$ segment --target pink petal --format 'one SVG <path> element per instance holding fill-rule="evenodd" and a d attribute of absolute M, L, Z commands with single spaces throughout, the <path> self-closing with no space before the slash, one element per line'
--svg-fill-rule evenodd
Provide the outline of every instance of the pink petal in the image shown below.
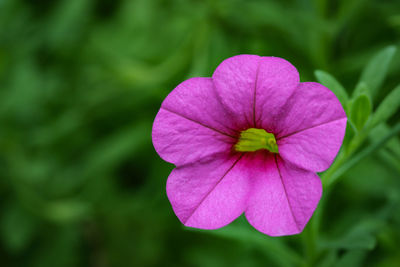
<path fill-rule="evenodd" d="M 250 189 L 249 181 L 246 168 L 241 162 L 241 155 L 236 155 L 229 157 L 224 157 L 212 158 L 198 162 L 194 164 L 176 168 L 172 172 L 169 177 L 167 183 L 167 194 L 175 213 L 182 223 L 190 227 L 205 229 L 214 229 L 219 228 L 228 224 L 238 217 L 245 210 L 247 196 Z"/>
<path fill-rule="evenodd" d="M 255 107 L 256 127 L 263 128 L 270 132 L 275 132 L 275 119 L 284 105 L 298 85 L 300 81 L 298 72 L 292 64 L 282 58 L 274 57 L 263 57 L 260 63 L 257 83 Z"/>
<path fill-rule="evenodd" d="M 248 201 L 248 206 L 245 213 L 246 217 L 250 224 L 258 230 L 270 236 L 277 236 L 297 234 L 301 232 L 312 215 L 320 199 L 322 192 L 322 185 L 318 176 L 314 173 L 303 170 L 285 162 L 277 156 L 269 156 L 268 158 L 260 159 L 253 161 L 253 172 L 257 173 L 253 177 L 253 186 Z"/>
<path fill-rule="evenodd" d="M 295 67 L 285 60 L 277 57 L 261 57 L 253 55 L 239 55 L 227 59 L 219 65 L 212 76 L 216 90 L 223 104 L 236 118 L 241 131 L 250 127 L 260 127 L 269 130 L 272 126 L 271 121 L 279 110 L 284 104 L 299 82 L 299 76 Z"/>
<path fill-rule="evenodd" d="M 228 135 L 237 135 L 236 126 L 236 119 L 224 109 L 215 90 L 213 82 L 211 78 L 199 77 L 191 78 L 178 85 L 167 97 L 163 102 L 161 106 L 164 109 L 174 112 L 208 127 L 215 129 Z"/>
<path fill-rule="evenodd" d="M 153 144 L 158 154 L 165 160 L 177 165 L 181 165 L 196 161 L 214 154 L 229 152 L 236 140 L 234 134 L 236 134 L 228 125 L 233 122 L 222 108 L 215 95 L 211 78 L 193 78 L 184 82 L 172 91 L 164 101 L 154 121 L 152 134 Z"/>
<path fill-rule="evenodd" d="M 279 152 L 282 158 L 304 169 L 319 172 L 326 170 L 332 163 L 340 148 L 344 135 L 346 124 L 346 117 L 338 120 L 311 128 L 289 136 L 278 141 Z"/>
<path fill-rule="evenodd" d="M 165 161 L 170 162 L 178 166 L 198 161 L 199 160 L 220 153 L 229 153 L 236 140 L 231 137 L 221 133 L 216 130 L 207 127 L 175 113 L 161 108 L 156 117 L 153 126 L 152 138 L 154 147 L 157 152 Z"/>
<path fill-rule="evenodd" d="M 330 166 L 338 152 L 342 143 L 345 132 L 347 118 L 342 106 L 334 94 L 327 88 L 317 83 L 309 82 L 305 82 L 300 84 L 286 104 L 282 111 L 280 118 L 277 122 L 278 130 L 276 133 L 278 141 L 279 152 L 282 158 L 291 162 L 302 168 L 313 171 L 322 171 L 326 169 Z"/>

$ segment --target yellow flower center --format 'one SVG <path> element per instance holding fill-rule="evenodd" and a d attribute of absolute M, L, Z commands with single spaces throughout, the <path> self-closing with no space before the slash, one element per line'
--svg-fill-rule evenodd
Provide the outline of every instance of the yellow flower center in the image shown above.
<path fill-rule="evenodd" d="M 253 152 L 258 150 L 265 149 L 273 153 L 279 153 L 278 148 L 275 137 L 272 133 L 266 132 L 264 129 L 250 128 L 241 132 L 238 142 L 235 145 L 235 150 L 239 152 Z"/>

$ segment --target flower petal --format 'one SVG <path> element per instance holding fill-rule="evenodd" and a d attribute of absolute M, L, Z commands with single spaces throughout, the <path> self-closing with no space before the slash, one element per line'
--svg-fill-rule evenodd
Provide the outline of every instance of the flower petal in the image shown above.
<path fill-rule="evenodd" d="M 282 110 L 280 118 L 277 122 L 278 130 L 276 133 L 279 152 L 282 158 L 291 162 L 302 168 L 313 171 L 322 171 L 326 169 L 330 166 L 339 150 L 343 140 L 345 132 L 347 118 L 342 106 L 334 94 L 327 88 L 318 83 L 308 82 L 300 84 L 295 91 Z"/>
<path fill-rule="evenodd" d="M 214 129 L 210 128 L 170 111 L 161 108 L 156 117 L 153 126 L 152 138 L 154 147 L 157 152 L 165 161 L 170 162 L 178 166 L 194 162 L 212 155 L 222 153 L 229 153 L 236 140 L 231 137 L 223 134 Z"/>
<path fill-rule="evenodd" d="M 169 94 L 162 104 L 161 108 L 154 121 L 152 134 L 153 144 L 158 154 L 166 161 L 179 165 L 187 164 L 217 153 L 225 153 L 230 151 L 235 140 L 234 131 L 227 125 L 234 122 L 224 110 L 215 95 L 213 84 L 211 78 L 192 78 L 182 83 Z"/>
<path fill-rule="evenodd" d="M 242 130 L 250 127 L 254 127 L 254 101 L 256 81 L 260 59 L 260 57 L 255 55 L 238 55 L 224 60 L 217 68 L 213 74 L 212 78 L 216 89 L 216 91 L 225 107 L 234 114 Z"/>
<path fill-rule="evenodd" d="M 175 213 L 182 223 L 190 227 L 205 229 L 214 229 L 219 228 L 228 224 L 238 217 L 245 210 L 247 196 L 250 189 L 249 180 L 246 174 L 246 169 L 241 162 L 241 155 L 236 154 L 230 157 L 211 158 L 189 165 L 174 169 L 170 175 L 167 182 L 167 194 Z"/>
<path fill-rule="evenodd" d="M 255 105 L 255 127 L 263 128 L 270 132 L 275 132 L 275 120 L 280 111 L 300 82 L 299 74 L 296 68 L 290 63 L 284 59 L 277 57 L 262 57 L 260 63 L 257 83 Z"/>
<path fill-rule="evenodd" d="M 256 174 L 253 178 L 253 184 L 251 193 L 249 195 L 248 206 L 245 212 L 246 217 L 250 224 L 258 230 L 270 236 L 277 236 L 297 234 L 301 232 L 312 215 L 320 199 L 322 192 L 322 185 L 318 176 L 314 173 L 303 170 L 285 162 L 277 156 L 269 156 L 268 158 L 260 159 L 257 162 L 253 161 L 253 169 Z"/>
<path fill-rule="evenodd" d="M 164 109 L 174 112 L 208 127 L 215 129 L 228 135 L 237 135 L 236 128 L 236 118 L 232 117 L 232 114 L 228 113 L 221 104 L 218 95 L 216 94 L 212 78 L 197 77 L 195 78 L 191 78 L 178 85 L 167 97 L 163 102 L 161 106 Z"/>
<path fill-rule="evenodd" d="M 219 65 L 212 76 L 216 90 L 220 98 L 222 103 L 235 116 L 241 131 L 251 127 L 260 127 L 270 131 L 271 125 L 271 121 L 274 116 L 284 104 L 293 91 L 299 83 L 299 75 L 295 67 L 285 60 L 277 57 L 261 57 L 253 55 L 239 55 L 227 59 Z"/>
<path fill-rule="evenodd" d="M 347 119 L 343 118 L 305 130 L 299 132 L 277 141 L 281 157 L 304 169 L 316 172 L 320 172 L 326 170 L 332 163 L 340 148 L 344 135 Z"/>

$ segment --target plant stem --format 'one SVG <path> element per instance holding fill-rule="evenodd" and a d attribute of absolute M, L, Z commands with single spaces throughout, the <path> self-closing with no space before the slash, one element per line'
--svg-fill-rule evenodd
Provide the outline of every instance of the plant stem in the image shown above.
<path fill-rule="evenodd" d="M 306 266 L 314 266 L 314 264 L 316 256 L 316 248 L 317 234 L 315 226 L 315 220 L 313 217 L 308 224 L 308 225 L 304 232 L 304 238 L 305 250 L 306 262 L 307 262 Z"/>

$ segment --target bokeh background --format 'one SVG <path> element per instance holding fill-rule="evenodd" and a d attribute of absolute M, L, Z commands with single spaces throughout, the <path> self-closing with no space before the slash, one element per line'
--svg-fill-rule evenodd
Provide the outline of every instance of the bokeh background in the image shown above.
<path fill-rule="evenodd" d="M 317 210 L 320 222 L 316 234 L 307 228 L 298 236 L 271 238 L 255 231 L 241 218 L 228 227 L 215 231 L 196 231 L 183 227 L 173 213 L 165 193 L 166 180 L 173 166 L 160 159 L 154 150 L 151 141 L 152 122 L 163 99 L 181 81 L 193 76 L 210 76 L 218 64 L 227 57 L 243 53 L 284 57 L 299 69 L 302 81 L 316 81 L 314 70 L 322 70 L 336 76 L 350 95 L 355 88 L 363 69 L 374 55 L 386 47 L 393 49 L 400 46 L 400 0 L 284 0 L 279 1 L 237 0 L 0 0 L 0 266 L 54 267 L 85 266 L 101 267 L 116 266 L 387 266 L 400 266 L 400 149 L 398 135 L 391 136 L 389 143 L 383 143 L 340 174 L 340 180 L 325 191 L 323 211 Z M 373 100 L 373 111 L 389 92 L 400 83 L 400 56 L 398 50 L 390 62 L 386 78 Z M 385 124 L 386 130 L 396 124 L 400 118 L 398 111 Z M 382 134 L 378 131 L 359 146 L 365 148 Z"/>

